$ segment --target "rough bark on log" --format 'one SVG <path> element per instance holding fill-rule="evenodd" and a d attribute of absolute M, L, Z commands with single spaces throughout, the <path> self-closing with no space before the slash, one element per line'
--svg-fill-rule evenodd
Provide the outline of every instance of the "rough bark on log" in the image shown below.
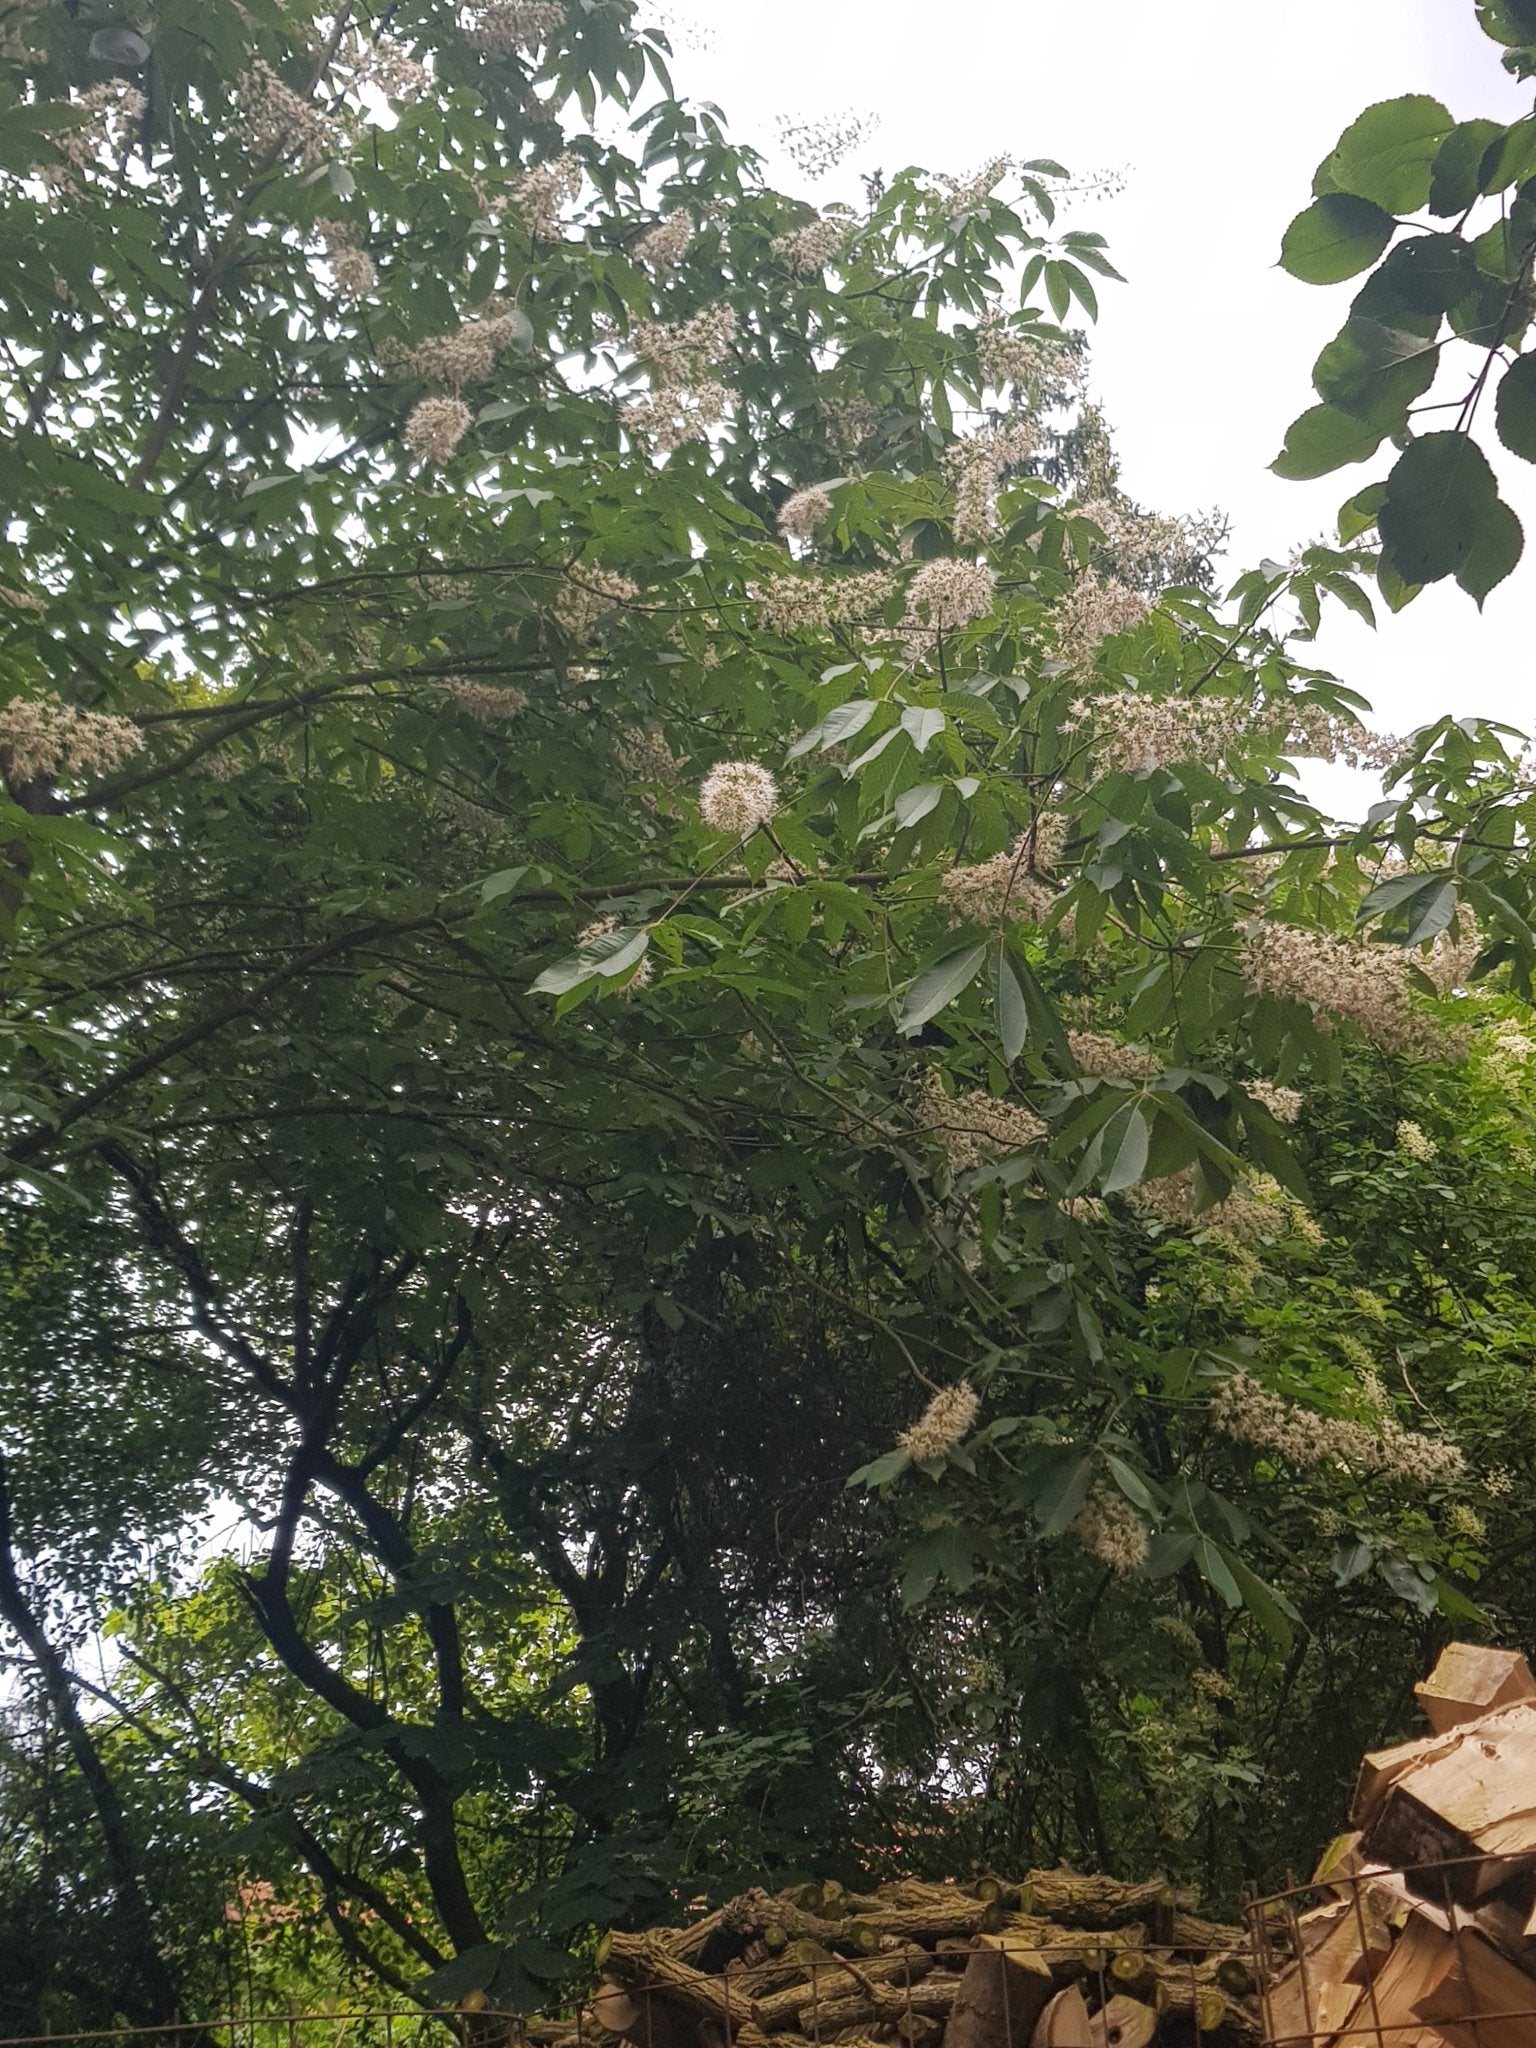
<path fill-rule="evenodd" d="M 1182 1904 L 1179 1894 L 1162 1879 L 1136 1883 L 1059 1871 L 1032 1871 L 1025 1887 L 1030 1903 L 1022 1909 L 1068 1925 L 1104 1929 L 1155 1916 L 1159 1909 L 1170 1911 Z"/>
<path fill-rule="evenodd" d="M 1019 2048 L 1028 2038 L 1044 2008 L 1054 1994 L 1055 1984 L 1048 1961 L 1036 1950 L 1006 1936 L 982 1936 L 961 1977 L 945 2031 L 943 2048 Z"/>
<path fill-rule="evenodd" d="M 878 1984 L 900 1984 L 919 1981 L 936 1967 L 933 1954 L 915 1946 L 870 1958 L 853 1966 L 836 1960 L 816 1969 L 801 1968 L 794 1982 L 766 1996 L 752 1998 L 752 2017 L 765 2032 L 771 2033 L 796 2027 L 801 2010 L 814 1992 L 815 1999 L 828 2004 L 858 1994 L 860 1990 Z"/>
<path fill-rule="evenodd" d="M 810 1999 L 800 2009 L 800 2030 L 812 2038 L 822 2038 L 842 2028 L 874 2022 L 893 2026 L 910 2011 L 946 2020 L 955 2002 L 961 1979 L 952 1975 L 936 1973 L 908 1987 L 875 1985 L 837 2000 Z"/>

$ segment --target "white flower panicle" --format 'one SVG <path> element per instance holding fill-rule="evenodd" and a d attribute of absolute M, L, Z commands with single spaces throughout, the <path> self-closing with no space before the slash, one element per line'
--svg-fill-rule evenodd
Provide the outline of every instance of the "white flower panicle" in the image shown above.
<path fill-rule="evenodd" d="M 591 564 L 582 563 L 566 572 L 553 607 L 554 617 L 565 633 L 580 644 L 590 640 L 597 626 L 607 615 L 632 603 L 639 596 L 639 586 L 627 577 Z"/>
<path fill-rule="evenodd" d="M 945 637 L 991 614 L 995 601 L 995 574 L 988 565 L 954 558 L 941 558 L 927 562 L 913 577 L 907 589 L 906 608 L 900 625 L 909 657 L 917 661 L 930 656 Z"/>
<path fill-rule="evenodd" d="M 779 510 L 777 523 L 781 536 L 810 542 L 818 529 L 831 515 L 833 510 L 832 500 L 820 486 L 811 485 L 798 490 L 787 499 Z"/>
<path fill-rule="evenodd" d="M 515 311 L 498 298 L 491 298 L 480 312 L 466 318 L 451 332 L 427 338 L 409 348 L 387 342 L 380 351 L 389 366 L 426 381 L 439 383 L 456 394 L 467 384 L 490 376 L 500 352 L 512 340 L 518 324 Z"/>
<path fill-rule="evenodd" d="M 1150 1538 L 1147 1525 L 1123 1497 L 1101 1483 L 1094 1484 L 1070 1527 L 1084 1549 L 1118 1575 L 1136 1571 L 1147 1559 Z"/>
<path fill-rule="evenodd" d="M 944 453 L 943 464 L 946 479 L 955 493 L 954 536 L 958 545 L 977 544 L 994 536 L 999 528 L 996 503 L 997 486 L 1005 472 L 1026 462 L 1040 446 L 1040 429 L 1031 421 L 1014 421 L 993 425 L 974 436 L 956 442 Z"/>
<path fill-rule="evenodd" d="M 569 153 L 549 161 L 532 166 L 513 181 L 508 202 L 534 240 L 556 240 L 562 232 L 564 208 L 574 201 L 580 190 L 582 174 L 580 161 Z"/>
<path fill-rule="evenodd" d="M 470 19 L 464 30 L 464 39 L 471 47 L 489 56 L 532 56 L 566 18 L 562 0 L 483 0 L 470 8 Z"/>
<path fill-rule="evenodd" d="M 276 159 L 295 157 L 307 166 L 322 163 L 337 154 L 342 138 L 338 124 L 282 82 L 266 61 L 258 59 L 236 78 L 235 94 L 240 110 L 240 129 L 246 147 L 254 157 Z"/>
<path fill-rule="evenodd" d="M 1038 850 L 1032 863 L 1028 834 L 1021 836 L 1011 848 L 980 864 L 952 867 L 941 877 L 940 888 L 953 923 L 999 925 L 1009 922 L 1042 923 L 1056 900 L 1056 890 L 1033 869 L 1040 860 Z"/>
<path fill-rule="evenodd" d="M 1429 1163 L 1438 1156 L 1439 1148 L 1437 1143 L 1426 1133 L 1418 1122 L 1408 1119 L 1398 1120 L 1395 1132 L 1396 1148 L 1406 1157 L 1418 1163 Z"/>
<path fill-rule="evenodd" d="M 1286 752 L 1332 762 L 1341 762 L 1357 770 L 1388 771 L 1405 750 L 1406 741 L 1390 734 L 1378 734 L 1356 720 L 1311 703 L 1291 703 L 1280 737 Z"/>
<path fill-rule="evenodd" d="M 373 290 L 377 282 L 377 269 L 370 255 L 360 247 L 354 230 L 349 225 L 329 220 L 316 222 L 316 233 L 321 242 L 339 294 L 347 298 L 363 297 Z"/>
<path fill-rule="evenodd" d="M 984 384 L 999 392 L 1012 385 L 1038 404 L 1044 390 L 1059 386 L 1071 387 L 1081 380 L 1081 368 L 1076 358 L 1062 347 L 1021 332 L 1001 309 L 994 308 L 982 317 L 977 326 L 978 364 Z"/>
<path fill-rule="evenodd" d="M 1409 975 L 1416 959 L 1403 948 L 1371 944 L 1274 922 L 1257 921 L 1248 928 L 1242 955 L 1242 973 L 1251 993 L 1302 1002 L 1314 1010 L 1346 1019 L 1383 1050 L 1418 1056 L 1448 1055 L 1455 1047 L 1454 1039 L 1411 1009 Z"/>
<path fill-rule="evenodd" d="M 970 210 L 987 198 L 1012 167 L 1012 159 L 1004 154 L 991 159 L 969 178 L 961 180 L 941 172 L 938 176 L 951 214 Z"/>
<path fill-rule="evenodd" d="M 368 82 L 388 98 L 411 101 L 422 97 L 430 85 L 430 77 L 425 67 L 413 58 L 400 44 L 392 43 L 373 43 L 366 52 L 363 67 Z"/>
<path fill-rule="evenodd" d="M 796 276 L 805 278 L 817 275 L 839 255 L 848 232 L 848 223 L 827 217 L 820 217 L 772 239 L 772 253 Z"/>
<path fill-rule="evenodd" d="M 1052 618 L 1059 657 L 1068 670 L 1081 674 L 1088 670 L 1101 643 L 1136 627 L 1149 611 L 1146 599 L 1124 582 L 1089 570 L 1081 574 Z"/>
<path fill-rule="evenodd" d="M 826 422 L 829 436 L 838 447 L 849 452 L 856 452 L 878 427 L 881 415 L 878 407 L 866 399 L 834 400 L 824 399 L 819 402 L 819 408 Z"/>
<path fill-rule="evenodd" d="M 742 761 L 730 761 L 716 764 L 705 777 L 699 792 L 700 817 L 712 829 L 745 840 L 771 819 L 779 806 L 779 792 L 774 776 L 758 764 Z"/>
<path fill-rule="evenodd" d="M 980 1411 L 980 1398 L 968 1381 L 963 1379 L 933 1395 L 919 1420 L 899 1435 L 898 1444 L 917 1462 L 942 1458 L 966 1440 L 973 1430 Z"/>
<path fill-rule="evenodd" d="M 1510 1093 L 1516 1093 L 1529 1078 L 1530 1063 L 1536 1058 L 1536 1040 L 1524 1033 L 1514 1023 L 1505 1022 L 1494 1027 L 1477 1045 L 1480 1063 L 1490 1079 Z"/>
<path fill-rule="evenodd" d="M 1187 1166 L 1170 1175 L 1145 1180 L 1126 1191 L 1132 1206 L 1169 1227 L 1190 1227 L 1214 1232 L 1235 1244 L 1247 1244 L 1268 1238 L 1296 1236 L 1316 1249 L 1325 1241 L 1319 1226 L 1304 1205 L 1288 1195 L 1270 1175 L 1244 1174 L 1224 1199 L 1197 1211 L 1198 1191 L 1193 1167 Z"/>
<path fill-rule="evenodd" d="M 1277 1122 L 1293 1124 L 1298 1121 L 1303 1105 L 1303 1097 L 1300 1091 L 1265 1080 L 1249 1079 L 1241 1083 L 1246 1093 L 1263 1106 Z"/>
<path fill-rule="evenodd" d="M 527 708 L 527 694 L 517 687 L 491 684 L 460 676 L 445 676 L 434 679 L 433 687 L 448 698 L 466 715 L 481 723 L 495 723 L 514 718 Z"/>
<path fill-rule="evenodd" d="M 1275 1454 L 1302 1468 L 1331 1466 L 1419 1485 L 1441 1483 L 1461 1478 L 1467 1469 L 1464 1456 L 1456 1445 L 1403 1428 L 1390 1414 L 1381 1414 L 1375 1427 L 1347 1418 L 1323 1416 L 1268 1391 L 1248 1373 L 1235 1372 L 1211 1402 L 1212 1424 L 1229 1438 Z"/>
<path fill-rule="evenodd" d="M 897 588 L 895 578 L 882 570 L 837 577 L 781 575 L 771 577 L 751 592 L 761 620 L 768 629 L 786 634 L 827 629 L 835 625 L 872 619 L 889 601 Z"/>
<path fill-rule="evenodd" d="M 798 169 L 814 180 L 826 174 L 865 139 L 877 124 L 875 116 L 846 111 L 818 117 L 779 115 L 776 119 L 781 147 Z"/>
<path fill-rule="evenodd" d="M 919 1112 L 926 1132 L 944 1153 L 952 1172 L 964 1172 L 1041 1144 L 1049 1135 L 1049 1126 L 1028 1107 L 993 1096 L 982 1090 L 969 1090 L 952 1097 L 947 1094 L 936 1071 L 927 1069 L 920 1084 Z"/>
<path fill-rule="evenodd" d="M 423 398 L 413 409 L 404 427 L 404 439 L 411 452 L 420 459 L 442 465 L 450 459 L 473 421 L 468 407 L 460 398 L 439 395 Z"/>
<path fill-rule="evenodd" d="M 683 764 L 681 758 L 674 755 L 664 735 L 658 729 L 631 727 L 622 732 L 616 747 L 617 759 L 626 776 L 633 781 L 670 785 L 676 782 Z"/>
<path fill-rule="evenodd" d="M 693 223 L 686 208 L 677 208 L 670 213 L 635 244 L 635 254 L 640 263 L 655 274 L 672 269 L 683 258 L 693 238 Z"/>
<path fill-rule="evenodd" d="M 145 739 L 140 727 L 128 718 L 81 709 L 56 697 L 16 698 L 0 706 L 0 753 L 9 783 L 19 785 L 66 773 L 107 774 L 139 751 Z"/>
<path fill-rule="evenodd" d="M 1066 1035 L 1073 1060 L 1083 1073 L 1105 1079 L 1140 1083 L 1156 1078 L 1163 1070 L 1163 1061 L 1145 1048 L 1120 1041 L 1108 1035 L 1085 1030 L 1069 1029 Z"/>
<path fill-rule="evenodd" d="M 1247 708 L 1227 698 L 1157 699 L 1127 688 L 1073 704 L 1066 725 L 1072 732 L 1092 726 L 1091 763 L 1096 778 L 1118 773 L 1143 774 L 1187 762 L 1215 760 L 1248 737 L 1251 729 Z"/>
<path fill-rule="evenodd" d="M 704 434 L 727 415 L 732 395 L 729 386 L 711 374 L 712 368 L 728 351 L 736 333 L 736 317 L 731 309 L 723 305 L 706 308 L 683 323 L 634 322 L 628 340 L 636 356 L 650 367 L 651 389 L 628 400 L 623 421 L 632 435 L 659 453 L 667 453 Z"/>

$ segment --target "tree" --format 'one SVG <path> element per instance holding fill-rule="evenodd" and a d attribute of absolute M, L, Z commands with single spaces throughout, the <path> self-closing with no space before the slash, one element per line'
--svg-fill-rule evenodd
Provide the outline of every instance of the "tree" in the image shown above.
<path fill-rule="evenodd" d="M 137 27 L 41 8 L 10 15 L 0 319 L 8 369 L 5 705 L 8 1354 L 3 1405 L 16 1589 L 121 1807 L 139 1873 L 156 1829 L 220 1876 L 153 1927 L 176 1996 L 214 2001 L 204 1950 L 228 1901 L 406 1995 L 540 1997 L 590 1925 L 747 1872 L 891 1855 L 1153 1857 L 1127 1723 L 1151 1603 L 1277 1728 L 1323 1560 L 1288 1561 L 1275 1471 L 1302 1468 L 1359 1528 L 1370 1598 L 1464 1618 L 1469 1560 L 1419 1523 L 1467 1489 L 1464 1454 L 1394 1381 L 1343 1375 L 1322 1326 L 1375 1263 L 1328 1192 L 1361 1142 L 1337 1105 L 1414 1086 L 1449 1103 L 1466 1033 L 1509 1021 L 1454 991 L 1499 972 L 1524 989 L 1533 947 L 1522 772 L 1502 733 L 1449 722 L 1387 744 L 1306 656 L 1324 598 L 1365 607 L 1366 552 L 1319 548 L 1212 595 L 1211 534 L 1126 501 L 1065 320 L 1113 269 L 1093 232 L 1056 225 L 1059 166 L 994 162 L 964 182 L 903 170 L 855 213 L 813 214 L 670 90 L 663 47 L 621 0 L 214 13 L 168 2 Z M 1397 761 L 1402 794 L 1355 828 L 1322 817 L 1287 764 L 1317 752 Z M 1219 1820 L 1259 1767 L 1206 1715 L 1193 1860 L 1220 1884 L 1245 1874 Z M 1511 1173 L 1496 1257 L 1522 1273 L 1528 1191 Z M 194 1574 L 200 1522 L 236 1511 L 249 1535 Z M 117 1664 L 92 1692 L 74 1646 L 106 1626 Z M 1431 1220 L 1399 1256 L 1447 1270 Z M 1273 1342 L 1288 1299 L 1306 1303 L 1306 1342 Z"/>
<path fill-rule="evenodd" d="M 1340 510 L 1340 532 L 1348 546 L 1374 531 L 1379 535 L 1378 582 L 1388 605 L 1399 610 L 1427 583 L 1451 576 L 1479 603 L 1513 571 L 1524 549 L 1521 523 L 1504 501 L 1473 432 L 1482 402 L 1490 393 L 1498 441 L 1522 460 L 1536 460 L 1536 360 L 1525 348 L 1536 299 L 1536 117 L 1507 124 L 1480 117 L 1458 123 L 1433 96 L 1413 93 L 1368 107 L 1346 130 L 1313 179 L 1313 201 L 1286 230 L 1280 262 L 1305 283 L 1334 284 L 1369 271 L 1342 330 L 1317 359 L 1312 378 L 1320 401 L 1294 421 L 1274 467 L 1281 476 L 1310 479 L 1373 457 L 1385 440 L 1399 452 L 1386 479 L 1357 491 Z M 1517 78 L 1536 74 L 1536 12 L 1523 0 L 1478 0 L 1477 17 Z M 1459 360 L 1468 364 L 1467 385 L 1456 399 L 1431 399 L 1439 374 Z"/>

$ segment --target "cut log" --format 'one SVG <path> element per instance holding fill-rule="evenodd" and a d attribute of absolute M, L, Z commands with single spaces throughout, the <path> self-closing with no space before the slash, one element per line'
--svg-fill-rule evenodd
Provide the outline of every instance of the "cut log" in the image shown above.
<path fill-rule="evenodd" d="M 1155 1916 L 1159 1909 L 1171 1913 L 1185 1901 L 1163 1880 L 1133 1883 L 1057 1870 L 1032 1872 L 1027 1886 L 1031 1902 L 1027 1910 L 1064 1924 L 1102 1929 L 1122 1926 L 1129 1922 Z"/>
<path fill-rule="evenodd" d="M 836 1999 L 825 1999 L 807 1987 L 806 2001 L 799 2010 L 800 2031 L 813 2039 L 822 2039 L 843 2028 L 877 2023 L 893 2027 L 911 2012 L 946 2021 L 956 2001 L 962 1978 L 936 1973 L 917 1983 L 890 1986 L 873 1984 Z"/>
<path fill-rule="evenodd" d="M 913 1946 L 855 1963 L 829 1958 L 822 1964 L 805 1964 L 791 1983 L 765 1996 L 752 1998 L 752 2019 L 767 2033 L 798 2029 L 801 2012 L 811 2002 L 834 2004 L 878 1984 L 900 1985 L 919 1981 L 935 1968 L 935 1958 L 929 1951 Z"/>
<path fill-rule="evenodd" d="M 1036 1950 L 1006 1936 L 983 1936 L 963 1972 L 944 2034 L 944 2048 L 1022 2048 L 1055 1992 L 1050 1963 Z"/>
<path fill-rule="evenodd" d="M 1536 1683 L 1523 1653 L 1458 1642 L 1447 1646 L 1428 1678 L 1414 1687 L 1415 1694 L 1434 1731 L 1444 1732 L 1518 1701 L 1536 1701 Z"/>
<path fill-rule="evenodd" d="M 1091 2027 L 1087 2006 L 1080 1989 L 1072 1986 L 1056 1995 L 1045 2008 L 1036 2024 L 1031 2040 L 1031 2048 L 1100 2048 Z"/>
<path fill-rule="evenodd" d="M 1095 2048 L 1149 2048 L 1157 2031 L 1158 2017 L 1152 2008 L 1128 1996 L 1116 1995 L 1107 2001 L 1100 2011 L 1090 2016 L 1089 2025 Z"/>
<path fill-rule="evenodd" d="M 1416 2017 L 1433 2023 L 1453 2048 L 1530 2048 L 1536 2037 L 1536 1983 L 1476 1934 L 1462 1934 L 1444 1943 L 1439 1971 L 1413 2004 Z"/>

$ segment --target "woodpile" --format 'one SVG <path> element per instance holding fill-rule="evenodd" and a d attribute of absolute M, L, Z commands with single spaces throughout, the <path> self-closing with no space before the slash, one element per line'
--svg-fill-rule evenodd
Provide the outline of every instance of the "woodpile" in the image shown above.
<path fill-rule="evenodd" d="M 553 2048 L 670 2048 L 1083 2048 L 1258 2048 L 1260 2037 L 1248 1938 L 1242 1928 L 1197 1917 L 1188 1898 L 1161 1882 L 1131 1883 L 1061 1871 L 1038 1871 L 1018 1884 L 987 1878 L 970 1885 L 897 1882 L 862 1895 L 831 1884 L 749 1892 L 682 1928 L 608 1935 L 598 1953 L 604 1980 L 576 2031 L 550 2034 Z"/>
<path fill-rule="evenodd" d="M 1265 2048 L 1536 2048 L 1536 1679 L 1518 1653 L 1454 1643 L 1416 1691 L 1432 1733 L 1364 1757 L 1356 1787 L 1352 1832 L 1329 1846 L 1309 1891 L 1255 1908 Z M 1270 1960 L 1278 1946 L 1289 1958 L 1277 1971 Z"/>

